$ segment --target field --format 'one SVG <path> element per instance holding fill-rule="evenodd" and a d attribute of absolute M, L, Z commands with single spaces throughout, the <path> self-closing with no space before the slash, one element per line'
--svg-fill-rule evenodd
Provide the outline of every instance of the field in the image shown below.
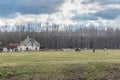
<path fill-rule="evenodd" d="M 5 52 L 0 53 L 0 80 L 119 80 L 120 78 L 120 50 L 109 50 L 105 51 L 101 50 L 96 50 L 95 54 L 94 52 L 93 54 L 92 50 L 86 50 L 84 51 L 49 51 L 31 52 L 25 52 L 3 53 Z"/>

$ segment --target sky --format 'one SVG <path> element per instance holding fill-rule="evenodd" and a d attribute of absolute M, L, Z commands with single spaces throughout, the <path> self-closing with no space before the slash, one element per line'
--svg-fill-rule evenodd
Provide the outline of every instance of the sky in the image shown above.
<path fill-rule="evenodd" d="M 82 24 L 88 26 L 92 25 L 93 24 L 96 26 L 106 26 L 119 27 L 120 25 L 120 0 L 1 0 L 0 3 L 0 25 L 7 25 L 5 24 L 13 25 L 17 23 L 35 22 L 47 23 L 45 22 L 47 22 L 51 24 L 55 23 L 58 24 L 63 24 L 67 25 L 72 24 Z"/>

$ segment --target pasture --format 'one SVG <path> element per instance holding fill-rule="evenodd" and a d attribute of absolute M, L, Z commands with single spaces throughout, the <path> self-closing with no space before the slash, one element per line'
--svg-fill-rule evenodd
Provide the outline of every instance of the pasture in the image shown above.
<path fill-rule="evenodd" d="M 95 54 L 94 52 L 93 54 L 92 50 L 87 50 L 83 51 L 49 51 L 31 52 L 17 52 L 9 53 L 11 52 L 6 53 L 4 52 L 0 53 L 0 80 L 104 80 L 108 79 L 113 80 L 119 80 L 120 78 L 120 50 L 109 50 L 105 51 L 101 50 L 96 50 Z"/>

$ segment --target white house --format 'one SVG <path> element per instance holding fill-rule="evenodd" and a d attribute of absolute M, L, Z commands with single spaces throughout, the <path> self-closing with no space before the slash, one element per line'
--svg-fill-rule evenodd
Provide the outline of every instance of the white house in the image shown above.
<path fill-rule="evenodd" d="M 26 39 L 22 41 L 18 47 L 18 50 L 26 51 L 27 50 L 36 50 L 36 51 L 40 49 L 40 45 L 39 42 L 38 42 L 33 38 L 31 38 L 27 37 Z"/>

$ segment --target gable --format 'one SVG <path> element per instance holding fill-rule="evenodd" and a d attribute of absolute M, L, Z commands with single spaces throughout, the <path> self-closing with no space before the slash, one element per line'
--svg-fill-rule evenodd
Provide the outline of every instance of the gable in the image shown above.
<path fill-rule="evenodd" d="M 20 43 L 20 45 L 25 46 L 40 46 L 40 45 L 35 39 L 31 38 L 28 38 L 26 39 Z"/>
<path fill-rule="evenodd" d="M 40 46 L 40 44 L 38 42 L 34 40 L 35 41 L 32 40 L 30 41 L 25 45 L 28 46 Z"/>

